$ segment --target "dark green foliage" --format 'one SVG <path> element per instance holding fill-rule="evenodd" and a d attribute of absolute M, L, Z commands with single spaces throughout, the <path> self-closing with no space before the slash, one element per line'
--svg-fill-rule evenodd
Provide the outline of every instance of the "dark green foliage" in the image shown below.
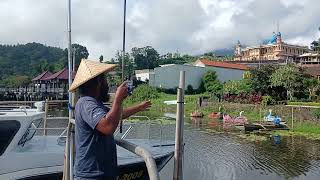
<path fill-rule="evenodd" d="M 313 41 L 311 44 L 311 49 L 314 51 L 320 51 L 320 43 L 319 45 L 320 39 L 317 41 Z"/>
<path fill-rule="evenodd" d="M 282 66 L 277 69 L 273 73 L 270 77 L 271 86 L 274 87 L 282 87 L 287 91 L 287 95 L 290 99 L 291 100 L 294 96 L 298 98 L 299 98 L 303 97 L 305 89 L 304 82 L 305 77 L 306 79 L 306 75 L 304 73 L 303 69 L 300 68 L 294 65 L 289 64 L 289 65 Z"/>
<path fill-rule="evenodd" d="M 202 94 L 200 93 L 204 93 L 206 91 L 204 86 L 204 82 L 202 81 L 201 80 L 200 85 L 197 90 L 197 93 Z"/>
<path fill-rule="evenodd" d="M 314 109 L 312 112 L 313 116 L 317 119 L 320 119 L 320 109 Z"/>
<path fill-rule="evenodd" d="M 126 53 L 124 57 L 124 79 L 130 79 L 134 72 L 134 66 L 133 59 L 131 58 L 129 53 Z M 123 56 L 121 52 L 119 51 L 118 51 L 115 58 L 115 62 L 119 63 L 118 64 L 118 68 L 117 66 L 116 70 L 121 78 L 122 74 L 121 73 L 122 69 L 122 60 Z"/>
<path fill-rule="evenodd" d="M 167 89 L 159 88 L 157 90 L 164 93 L 168 94 L 172 94 L 173 95 L 177 94 L 177 89 L 178 87 L 174 88 Z"/>
<path fill-rule="evenodd" d="M 103 61 L 103 56 L 102 54 L 99 58 L 99 62 L 102 63 Z"/>
<path fill-rule="evenodd" d="M 256 67 L 250 69 L 251 79 L 250 77 L 251 84 L 251 86 L 255 92 L 260 92 L 264 95 L 265 94 L 270 94 L 270 93 L 272 90 L 271 86 L 270 77 L 277 67 L 272 65 L 262 65 L 264 66 L 260 66 L 260 68 Z"/>
<path fill-rule="evenodd" d="M 262 96 L 262 99 L 261 104 L 265 106 L 269 105 L 273 105 L 277 102 L 270 96 Z"/>
<path fill-rule="evenodd" d="M 82 59 L 87 59 L 89 55 L 89 54 L 86 47 L 79 44 L 72 44 L 72 47 L 75 51 L 75 56 L 76 66 L 80 66 L 79 65 Z M 64 51 L 66 55 L 67 58 L 67 52 L 68 52 L 66 48 Z"/>
<path fill-rule="evenodd" d="M 215 72 L 216 71 L 207 71 L 202 80 L 206 91 L 214 95 L 219 94 L 220 94 L 223 88 L 222 84 L 220 82 L 217 78 L 217 76 Z"/>
<path fill-rule="evenodd" d="M 138 48 L 136 47 L 132 48 L 132 51 L 131 56 L 132 56 L 137 69 L 152 69 L 156 67 L 158 67 L 159 63 L 160 56 L 158 52 L 153 48 L 150 46 L 145 46 L 147 47 Z"/>
<path fill-rule="evenodd" d="M 243 79 L 241 80 L 233 80 L 227 81 L 224 85 L 224 93 L 237 94 L 238 94 L 242 93 L 247 94 L 252 92 L 252 89 L 251 84 L 249 79 Z"/>
<path fill-rule="evenodd" d="M 11 75 L 9 76 L 4 79 L 3 80 L 4 85 L 7 87 L 23 87 L 27 86 L 30 82 L 31 79 L 27 76 L 15 75 Z"/>
<path fill-rule="evenodd" d="M 190 95 L 195 94 L 196 91 L 193 89 L 192 85 L 188 85 L 186 91 L 185 89 L 185 94 Z"/>
<path fill-rule="evenodd" d="M 19 84 L 11 80 L 16 78 L 21 79 L 31 79 L 44 71 L 48 70 L 52 72 L 56 72 L 60 70 L 67 65 L 67 49 L 64 50 L 60 48 L 48 46 L 38 43 L 33 42 L 33 43 L 13 45 L 0 45 L 0 86 L 15 86 Z M 76 50 L 76 61 L 79 65 L 80 59 L 88 57 L 88 53 L 87 48 L 78 44 L 74 44 L 73 46 Z"/>
<path fill-rule="evenodd" d="M 29 76 L 33 76 L 38 74 L 43 70 L 53 66 L 55 62 L 62 58 L 66 58 L 62 49 L 43 45 L 38 43 L 30 43 L 23 45 L 0 45 L 0 77 L 4 78 L 7 76 L 17 74 L 21 74 Z"/>
<path fill-rule="evenodd" d="M 149 100 L 159 98 L 159 93 L 156 88 L 152 87 L 148 85 L 142 84 L 144 85 L 140 85 L 134 89 L 132 94 L 128 99 L 128 101 L 135 102 L 137 102 Z"/>

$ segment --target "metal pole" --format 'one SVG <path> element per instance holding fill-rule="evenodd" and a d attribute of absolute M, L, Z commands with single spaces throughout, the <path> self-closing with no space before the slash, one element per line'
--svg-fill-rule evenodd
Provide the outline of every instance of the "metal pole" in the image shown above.
<path fill-rule="evenodd" d="M 126 27 L 126 0 L 124 0 L 124 10 L 123 14 L 124 12 L 123 19 L 123 39 L 122 56 L 122 75 L 121 82 L 124 82 L 124 66 L 125 50 L 125 43 Z M 123 111 L 123 107 L 121 104 L 121 110 L 122 108 L 120 118 L 121 119 L 120 122 L 120 133 L 122 133 L 123 127 L 122 115 Z"/>
<path fill-rule="evenodd" d="M 124 12 L 123 17 L 123 40 L 122 55 L 122 82 L 123 82 L 125 77 L 124 76 L 124 66 L 125 50 L 125 45 L 126 29 L 126 0 L 124 0 L 124 10 L 123 14 Z"/>
<path fill-rule="evenodd" d="M 68 72 L 68 79 L 69 89 L 72 83 L 72 51 L 71 34 L 71 0 L 68 0 Z M 73 93 L 69 92 L 68 95 L 68 102 L 72 107 L 72 99 Z M 72 110 L 69 109 L 69 119 L 72 119 Z"/>
<path fill-rule="evenodd" d="M 183 180 L 183 162 L 184 146 L 183 139 L 184 119 L 184 96 L 185 76 L 185 71 L 180 71 L 180 81 L 178 90 L 177 95 L 177 105 L 176 124 L 176 129 L 175 144 L 174 163 L 174 171 L 173 180 Z"/>
<path fill-rule="evenodd" d="M 73 56 L 72 61 L 73 59 L 72 64 L 72 71 L 75 71 L 75 59 L 76 55 L 75 57 L 76 53 L 76 48 L 73 48 Z"/>
<path fill-rule="evenodd" d="M 69 158 L 71 157 L 70 154 L 70 135 L 71 125 L 70 121 L 72 118 L 72 113 L 73 115 L 72 109 L 69 108 L 69 106 L 72 106 L 73 107 L 72 99 L 73 93 L 69 92 L 68 95 L 68 102 L 69 116 L 69 120 L 67 138 L 65 156 L 65 166 L 64 179 L 73 179 L 73 174 L 70 173 L 70 165 L 71 163 Z M 72 51 L 71 32 L 71 0 L 68 0 L 68 44 L 68 79 L 69 89 L 72 83 Z"/>

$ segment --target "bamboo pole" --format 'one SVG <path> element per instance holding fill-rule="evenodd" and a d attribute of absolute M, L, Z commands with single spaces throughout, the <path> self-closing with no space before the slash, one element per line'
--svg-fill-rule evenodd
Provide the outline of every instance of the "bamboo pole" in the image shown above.
<path fill-rule="evenodd" d="M 46 99 L 44 105 L 45 103 L 45 110 L 44 123 L 43 128 L 44 126 L 43 135 L 44 136 L 48 135 L 47 134 L 47 129 L 46 131 L 47 126 L 48 112 L 48 105 L 49 107 L 48 103 L 48 99 Z"/>
<path fill-rule="evenodd" d="M 184 97 L 185 77 L 185 71 L 180 71 L 180 81 L 178 90 L 177 95 L 177 106 L 176 125 L 175 148 L 174 159 L 174 171 L 173 180 L 183 180 L 183 162 L 184 146 L 183 139 L 184 119 Z"/>

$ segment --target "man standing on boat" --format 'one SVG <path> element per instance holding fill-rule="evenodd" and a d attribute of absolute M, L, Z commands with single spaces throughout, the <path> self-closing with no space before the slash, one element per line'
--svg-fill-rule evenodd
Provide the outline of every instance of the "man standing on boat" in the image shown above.
<path fill-rule="evenodd" d="M 112 64 L 106 64 L 88 60 L 82 60 L 79 67 L 73 83 L 70 88 L 71 91 L 79 90 L 81 97 L 77 102 L 75 108 L 75 136 L 76 152 L 74 170 L 75 178 L 81 180 L 114 180 L 117 175 L 117 159 L 116 146 L 113 134 L 117 128 L 120 120 L 128 117 L 138 112 L 146 110 L 151 106 L 150 101 L 146 101 L 134 106 L 122 110 L 121 105 L 123 101 L 128 95 L 128 88 L 125 82 L 118 87 L 111 108 L 105 107 L 102 102 L 107 102 L 108 98 L 108 85 L 103 74 L 111 71 L 117 66 Z"/>

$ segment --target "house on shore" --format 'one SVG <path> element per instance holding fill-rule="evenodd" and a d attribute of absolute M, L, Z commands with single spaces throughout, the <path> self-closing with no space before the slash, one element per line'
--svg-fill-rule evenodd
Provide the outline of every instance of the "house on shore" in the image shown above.
<path fill-rule="evenodd" d="M 231 80 L 239 80 L 243 79 L 245 72 L 249 71 L 249 66 L 242 64 L 230 63 L 219 61 L 215 61 L 204 59 L 198 59 L 193 65 L 197 67 L 203 67 L 208 71 L 212 70 L 215 71 L 218 78 L 221 82 L 225 82 Z"/>
<path fill-rule="evenodd" d="M 186 72 L 185 83 L 186 89 L 188 85 L 190 85 L 195 89 L 196 89 L 200 86 L 201 80 L 206 71 L 206 69 L 205 68 L 191 65 L 185 65 L 187 64 L 182 65 L 178 64 L 167 64 L 165 65 L 161 65 L 160 67 L 154 68 L 153 72 L 150 73 L 149 85 L 154 87 L 166 89 L 174 89 L 178 87 L 179 83 L 180 71 L 184 71 Z"/>
<path fill-rule="evenodd" d="M 54 74 L 49 71 L 45 71 L 43 72 L 34 78 L 32 80 L 32 88 L 34 88 L 30 91 L 39 92 L 45 92 L 47 87 L 47 83 L 45 79 L 51 76 L 52 75 Z"/>
<path fill-rule="evenodd" d="M 203 77 L 207 71 L 215 71 L 219 80 L 223 83 L 229 80 L 241 80 L 244 76 L 245 72 L 249 70 L 248 66 L 240 64 L 212 61 L 204 59 L 200 59 L 193 64 L 170 64 L 162 65 L 152 70 L 141 70 L 135 71 L 135 75 L 137 79 L 145 82 L 149 82 L 149 85 L 154 87 L 166 89 L 176 89 L 179 83 L 179 79 L 180 71 L 186 71 L 186 77 L 185 88 L 190 85 L 195 89 L 199 88 Z"/>

